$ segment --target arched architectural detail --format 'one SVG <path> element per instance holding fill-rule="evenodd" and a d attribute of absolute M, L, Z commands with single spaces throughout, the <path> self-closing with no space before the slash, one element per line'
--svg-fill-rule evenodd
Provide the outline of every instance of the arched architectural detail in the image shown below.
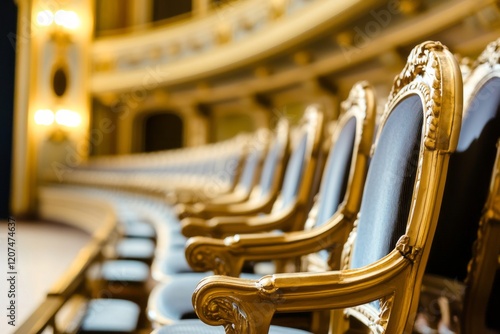
<path fill-rule="evenodd" d="M 142 123 L 142 134 L 139 138 L 141 142 L 141 152 L 148 152 L 182 148 L 184 145 L 184 120 L 180 115 L 174 112 L 166 111 L 159 111 L 146 114 Z"/>
<path fill-rule="evenodd" d="M 133 121 L 130 139 L 132 152 L 148 152 L 161 150 L 181 148 L 185 146 L 186 126 L 185 121 L 186 117 L 181 113 L 174 109 L 162 108 L 156 108 L 154 109 L 149 109 L 139 112 L 133 117 Z"/>

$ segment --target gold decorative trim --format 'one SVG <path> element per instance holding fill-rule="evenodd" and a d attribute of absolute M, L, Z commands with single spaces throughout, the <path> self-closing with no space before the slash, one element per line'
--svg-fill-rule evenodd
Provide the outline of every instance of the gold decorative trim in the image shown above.
<path fill-rule="evenodd" d="M 392 109 L 394 105 L 395 101 L 400 101 L 400 97 L 412 91 L 419 91 L 422 95 L 424 101 L 425 117 L 425 126 L 424 143 L 426 148 L 434 151 L 437 147 L 438 134 L 435 132 L 438 128 L 440 114 L 441 110 L 442 92 L 440 73 L 441 73 L 439 60 L 437 58 L 436 51 L 441 52 L 448 49 L 439 42 L 431 41 L 427 41 L 415 47 L 409 55 L 407 63 L 401 73 L 395 78 L 394 83 L 387 102 L 386 108 Z M 383 122 L 385 122 L 389 114 L 385 112 Z"/>
<path fill-rule="evenodd" d="M 397 241 L 396 248 L 399 251 L 403 257 L 413 263 L 416 259 L 416 258 L 419 253 L 420 249 L 412 246 L 410 246 L 410 238 L 406 235 L 404 235 L 400 237 L 401 238 Z"/>
<path fill-rule="evenodd" d="M 226 297 L 224 298 L 214 298 L 208 303 L 207 307 L 202 310 L 206 311 L 205 315 L 207 319 L 210 319 L 215 322 L 223 322 L 226 334 L 247 333 L 249 325 L 248 322 L 248 317 L 245 311 L 239 307 L 238 308 L 238 303 L 233 302 L 231 297 Z M 229 319 L 233 320 L 229 323 L 227 323 L 228 318 Z M 232 324 L 238 324 L 238 327 L 233 326 Z"/>
<path fill-rule="evenodd" d="M 230 265 L 231 261 L 227 261 L 222 255 L 224 253 L 220 252 L 215 253 L 204 248 L 199 248 L 198 251 L 193 251 L 189 260 L 190 265 L 195 269 L 199 271 L 213 270 L 215 274 L 224 275 L 230 275 L 230 270 L 228 270 L 228 266 Z"/>
<path fill-rule="evenodd" d="M 488 64 L 492 67 L 498 64 L 500 64 L 500 38 L 488 44 L 484 51 L 480 54 L 476 61 L 474 65 L 474 67 L 476 67 L 482 64 Z"/>
<path fill-rule="evenodd" d="M 385 329 L 387 326 L 394 301 L 394 295 L 390 295 L 380 299 L 379 301 L 380 305 L 380 309 L 379 318 L 374 323 L 381 326 Z"/>
<path fill-rule="evenodd" d="M 368 106 L 367 107 L 366 89 L 370 87 L 370 84 L 366 81 L 361 81 L 352 87 L 350 91 L 347 99 L 341 102 L 341 108 L 342 112 L 346 112 L 354 107 L 358 108 L 362 110 L 367 110 Z M 367 116 L 365 113 L 365 120 Z"/>
<path fill-rule="evenodd" d="M 342 270 L 346 270 L 350 268 L 350 264 L 351 256 L 356 238 L 357 236 L 357 226 L 358 220 L 356 220 L 353 225 L 353 228 L 349 235 L 349 236 L 344 246 L 342 254 L 341 264 L 341 268 Z"/>

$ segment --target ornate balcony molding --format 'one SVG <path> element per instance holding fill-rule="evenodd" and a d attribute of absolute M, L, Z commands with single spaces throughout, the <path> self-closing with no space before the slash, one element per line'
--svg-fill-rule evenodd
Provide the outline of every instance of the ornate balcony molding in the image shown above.
<path fill-rule="evenodd" d="M 92 93 L 129 90 L 140 84 L 148 84 L 153 71 L 157 74 L 153 79 L 156 85 L 170 85 L 198 79 L 242 66 L 280 52 L 338 24 L 345 23 L 354 15 L 383 1 L 377 0 L 362 1 L 358 0 L 339 1 L 319 0 L 293 0 L 283 1 L 250 0 L 230 5 L 215 11 L 208 17 L 192 20 L 186 23 L 171 27 L 162 27 L 145 32 L 110 38 L 100 38 L 94 44 L 92 52 L 93 73 L 91 83 Z"/>

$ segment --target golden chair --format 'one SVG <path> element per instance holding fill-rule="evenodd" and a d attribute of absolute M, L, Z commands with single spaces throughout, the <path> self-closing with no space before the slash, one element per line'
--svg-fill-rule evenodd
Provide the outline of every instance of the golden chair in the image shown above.
<path fill-rule="evenodd" d="M 416 321 L 414 333 L 454 333 L 491 334 L 500 332 L 499 321 L 494 312 L 499 309 L 500 290 L 499 273 L 500 265 L 498 258 L 500 251 L 500 210 L 498 206 L 500 202 L 500 142 L 498 142 L 496 159 L 491 177 L 490 188 L 481 218 L 479 222 L 476 240 L 471 248 L 472 257 L 467 267 L 467 272 L 464 281 L 428 274 L 423 279 L 420 305 L 421 309 Z"/>
<path fill-rule="evenodd" d="M 467 287 L 465 291 L 462 323 L 463 333 L 500 333 L 500 321 L 495 313 L 500 307 L 500 206 L 500 143 L 497 145 L 498 149 L 490 186 L 490 190 L 479 226 L 478 235 L 473 248 L 473 256 L 468 266 L 468 275 L 465 281 Z"/>
<path fill-rule="evenodd" d="M 425 42 L 414 48 L 402 73 L 396 77 L 379 130 L 364 189 L 359 217 L 344 250 L 344 264 L 342 270 L 313 273 L 294 273 L 269 275 L 257 280 L 251 280 L 222 276 L 210 276 L 200 282 L 193 295 L 193 304 L 200 319 L 211 325 L 222 325 L 227 333 L 304 333 L 297 330 L 269 327 L 275 312 L 289 312 L 339 309 L 332 318 L 331 327 L 332 333 L 342 333 L 351 318 L 356 319 L 371 332 L 400 334 L 411 331 L 418 300 L 418 294 L 438 216 L 449 156 L 455 150 L 461 125 L 462 85 L 460 71 L 452 54 L 440 42 Z M 163 327 L 158 333 L 184 333 L 188 331 L 200 333 L 221 333 L 222 328 L 210 328 L 195 319 Z"/>
<path fill-rule="evenodd" d="M 460 135 L 456 152 L 451 155 L 439 221 L 428 262 L 422 291 L 421 312 L 415 328 L 416 332 L 426 332 L 433 330 L 467 333 L 487 333 L 486 323 L 495 323 L 496 330 L 500 331 L 500 323 L 491 314 L 486 321 L 488 299 L 497 270 L 496 261 L 500 239 L 495 233 L 493 193 L 490 184 L 490 177 L 497 151 L 496 144 L 500 136 L 500 38 L 487 47 L 473 66 L 464 84 L 464 93 L 465 107 Z M 481 250 L 474 251 L 473 244 L 477 236 L 482 240 L 476 244 Z M 483 213 L 482 226 L 478 236 L 479 223 Z M 486 237 L 482 229 L 489 231 Z M 463 290 L 467 298 L 463 300 Z M 472 260 L 469 270 L 468 263 Z M 496 299 L 500 298 L 497 291 Z M 489 187 L 490 193 L 487 201 Z"/>
<path fill-rule="evenodd" d="M 375 99 L 372 87 L 365 82 L 354 85 L 348 99 L 342 103 L 343 112 L 338 120 L 329 140 L 324 143 L 329 152 L 326 161 L 319 192 L 314 207 L 309 213 L 306 227 L 308 231 L 292 232 L 280 234 L 272 233 L 264 233 L 248 235 L 240 235 L 224 240 L 201 237 L 191 238 L 185 254 L 195 270 L 212 270 L 216 273 L 235 276 L 239 276 L 245 261 L 255 262 L 269 260 L 284 261 L 292 256 L 297 266 L 296 270 L 326 270 L 332 265 L 338 267 L 341 247 L 351 230 L 361 202 L 361 193 L 366 175 L 375 124 Z M 155 323 L 166 324 L 178 319 L 195 316 L 190 299 L 195 286 L 207 273 L 185 273 L 173 276 L 169 282 L 158 286 L 153 290 L 148 307 L 150 317 Z M 311 325 L 310 312 L 301 317 L 301 326 L 308 329 Z M 242 274 L 246 277 L 261 278 L 257 275 Z M 315 324 L 319 318 L 314 315 L 312 320 Z M 283 271 L 284 267 L 282 262 L 278 270 Z"/>

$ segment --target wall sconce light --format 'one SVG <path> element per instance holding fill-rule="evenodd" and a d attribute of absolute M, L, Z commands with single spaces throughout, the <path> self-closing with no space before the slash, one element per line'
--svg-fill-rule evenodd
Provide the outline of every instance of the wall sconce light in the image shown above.
<path fill-rule="evenodd" d="M 40 109 L 35 112 L 34 119 L 36 124 L 42 125 L 46 125 L 46 126 L 50 125 L 54 122 L 55 118 L 54 114 L 52 110 L 46 109 Z"/>
<path fill-rule="evenodd" d="M 35 112 L 34 119 L 36 124 L 48 126 L 53 124 L 54 122 L 59 125 L 69 127 L 78 127 L 81 123 L 81 118 L 80 114 L 74 111 L 66 109 L 58 109 L 56 113 L 49 109 L 40 109 Z"/>
<path fill-rule="evenodd" d="M 76 12 L 72 11 L 63 10 L 59 10 L 55 13 L 54 18 L 54 22 L 58 25 L 68 29 L 76 29 L 80 25 L 80 21 L 79 17 Z"/>
<path fill-rule="evenodd" d="M 55 120 L 57 124 L 69 127 L 76 127 L 80 125 L 81 121 L 81 117 L 77 112 L 66 109 L 59 109 L 55 114 Z"/>
<path fill-rule="evenodd" d="M 77 13 L 73 11 L 65 10 L 59 10 L 54 13 L 49 10 L 44 10 L 37 13 L 37 21 L 38 25 L 43 26 L 49 26 L 54 23 L 58 26 L 68 29 L 75 29 L 79 27 L 80 23 L 80 19 Z"/>

